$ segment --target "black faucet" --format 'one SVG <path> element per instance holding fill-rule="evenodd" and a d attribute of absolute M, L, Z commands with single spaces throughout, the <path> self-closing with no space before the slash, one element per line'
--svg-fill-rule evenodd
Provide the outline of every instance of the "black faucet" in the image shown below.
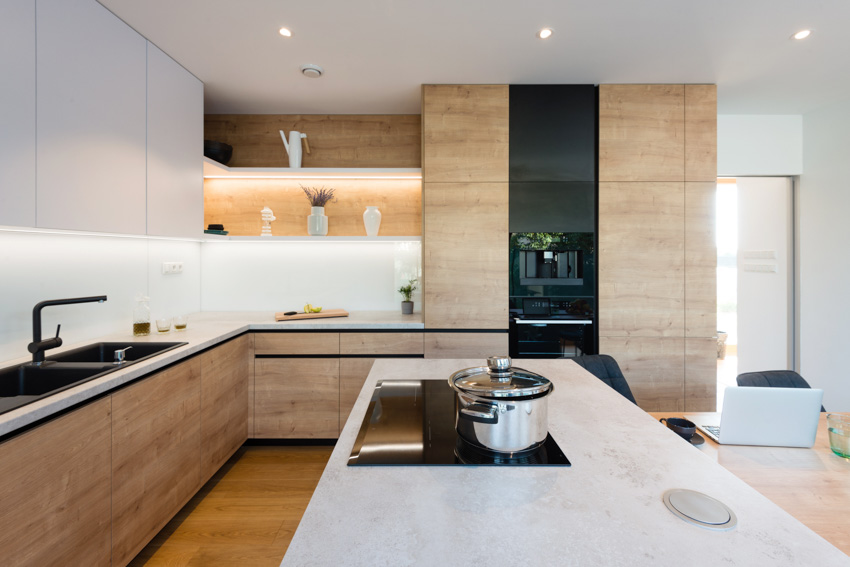
<path fill-rule="evenodd" d="M 101 303 L 107 300 L 106 294 L 100 296 L 96 296 L 62 299 L 52 300 L 48 300 L 37 303 L 33 309 L 33 342 L 28 345 L 28 351 L 33 354 L 33 364 L 37 366 L 41 364 L 45 358 L 44 351 L 51 349 L 56 348 L 62 345 L 62 340 L 59 336 L 59 330 L 62 325 L 57 326 L 56 336 L 49 339 L 42 340 L 41 323 L 41 310 L 45 307 L 49 306 L 93 302 L 97 302 Z"/>

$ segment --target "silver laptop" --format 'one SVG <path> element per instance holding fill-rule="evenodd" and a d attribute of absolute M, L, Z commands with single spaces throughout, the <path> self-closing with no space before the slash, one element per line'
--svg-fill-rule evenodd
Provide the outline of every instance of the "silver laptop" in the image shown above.
<path fill-rule="evenodd" d="M 764 446 L 809 447 L 814 445 L 819 421 L 823 394 L 822 389 L 754 387 L 728 387 L 725 391 L 721 415 L 710 416 L 685 415 L 686 418 L 694 422 L 699 430 L 718 443 L 724 444 Z"/>

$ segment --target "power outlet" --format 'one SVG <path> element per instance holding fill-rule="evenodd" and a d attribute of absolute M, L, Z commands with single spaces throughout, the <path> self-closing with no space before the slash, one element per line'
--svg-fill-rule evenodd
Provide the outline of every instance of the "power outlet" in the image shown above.
<path fill-rule="evenodd" d="M 162 262 L 162 274 L 178 274 L 183 272 L 183 262 Z"/>

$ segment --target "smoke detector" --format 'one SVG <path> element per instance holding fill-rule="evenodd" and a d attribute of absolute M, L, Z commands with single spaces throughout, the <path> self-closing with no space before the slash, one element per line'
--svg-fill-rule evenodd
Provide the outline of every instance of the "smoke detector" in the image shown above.
<path fill-rule="evenodd" d="M 319 66 L 314 64 L 306 64 L 301 66 L 301 71 L 304 76 L 311 78 L 317 78 L 321 77 L 323 73 L 323 69 Z"/>

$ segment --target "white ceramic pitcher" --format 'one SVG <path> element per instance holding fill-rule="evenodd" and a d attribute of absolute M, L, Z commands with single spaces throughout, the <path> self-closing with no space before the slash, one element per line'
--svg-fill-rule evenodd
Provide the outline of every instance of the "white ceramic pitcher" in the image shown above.
<path fill-rule="evenodd" d="M 284 130 L 279 130 L 280 134 L 289 157 L 289 168 L 301 168 L 302 156 L 301 139 L 304 139 L 304 143 L 307 153 L 310 154 L 310 150 L 309 145 L 306 139 L 307 134 L 296 131 L 291 131 L 289 134 L 289 138 L 288 142 Z"/>

